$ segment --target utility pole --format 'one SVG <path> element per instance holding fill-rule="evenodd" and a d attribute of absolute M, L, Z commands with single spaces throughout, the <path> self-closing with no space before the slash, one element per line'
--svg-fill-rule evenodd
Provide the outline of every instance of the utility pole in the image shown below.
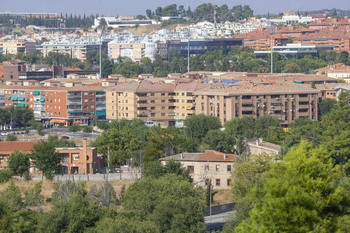
<path fill-rule="evenodd" d="M 188 30 L 188 64 L 187 71 L 189 74 L 190 70 L 190 27 Z"/>
<path fill-rule="evenodd" d="M 101 29 L 100 38 L 100 77 L 99 77 L 101 80 L 102 76 L 102 54 L 101 49 L 102 51 L 102 34 L 104 29 L 104 25 Z"/>
<path fill-rule="evenodd" d="M 269 73 L 273 73 L 273 34 L 277 33 L 276 32 L 276 29 L 273 24 L 274 23 L 270 22 L 270 26 L 268 30 L 268 31 L 271 36 L 271 72 Z"/>

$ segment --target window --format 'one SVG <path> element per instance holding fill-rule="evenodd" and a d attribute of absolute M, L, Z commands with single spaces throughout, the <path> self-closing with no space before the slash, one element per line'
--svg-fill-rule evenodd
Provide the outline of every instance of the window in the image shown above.
<path fill-rule="evenodd" d="M 194 166 L 187 166 L 188 169 L 190 174 L 193 174 L 194 172 Z"/>
<path fill-rule="evenodd" d="M 208 172 L 209 170 L 209 165 L 205 165 L 205 171 Z"/>
<path fill-rule="evenodd" d="M 155 113 L 151 113 L 151 117 L 155 117 Z"/>
<path fill-rule="evenodd" d="M 92 105 L 89 107 L 92 109 L 94 109 L 94 106 Z"/>
<path fill-rule="evenodd" d="M 220 170 L 220 165 L 216 165 L 216 171 L 219 172 Z"/>
<path fill-rule="evenodd" d="M 231 165 L 227 165 L 227 171 L 230 172 L 232 168 Z"/>
<path fill-rule="evenodd" d="M 216 186 L 220 186 L 220 179 L 216 179 Z"/>
<path fill-rule="evenodd" d="M 90 102 L 94 102 L 94 99 L 92 98 L 91 97 Z"/>
<path fill-rule="evenodd" d="M 88 102 L 88 99 L 84 99 L 84 102 Z"/>
<path fill-rule="evenodd" d="M 162 103 L 165 103 L 165 100 L 161 100 Z"/>
<path fill-rule="evenodd" d="M 205 185 L 206 187 L 209 183 L 209 179 L 205 179 Z"/>
<path fill-rule="evenodd" d="M 72 154 L 73 160 L 79 160 L 79 154 Z"/>
<path fill-rule="evenodd" d="M 164 110 L 165 108 L 165 106 L 162 106 L 161 109 Z"/>
<path fill-rule="evenodd" d="M 84 95 L 88 95 L 88 92 L 84 92 Z"/>
<path fill-rule="evenodd" d="M 152 93 L 151 92 L 151 96 L 154 96 L 156 94 Z"/>
<path fill-rule="evenodd" d="M 227 179 L 227 186 L 230 186 L 231 184 L 231 179 Z"/>
<path fill-rule="evenodd" d="M 151 100 L 151 103 L 155 103 L 155 100 Z"/>
<path fill-rule="evenodd" d="M 161 116 L 165 116 L 165 113 L 161 113 Z"/>

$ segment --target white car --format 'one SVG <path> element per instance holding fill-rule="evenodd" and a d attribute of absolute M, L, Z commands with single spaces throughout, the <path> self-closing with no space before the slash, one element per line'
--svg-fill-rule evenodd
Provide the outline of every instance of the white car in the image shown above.
<path fill-rule="evenodd" d="M 7 136 L 9 134 L 5 131 L 3 131 L 2 133 L 1 131 L 1 136 Z"/>

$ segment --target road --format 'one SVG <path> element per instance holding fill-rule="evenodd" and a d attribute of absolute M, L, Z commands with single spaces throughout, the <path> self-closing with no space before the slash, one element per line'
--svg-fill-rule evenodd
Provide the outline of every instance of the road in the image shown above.
<path fill-rule="evenodd" d="M 231 212 L 227 212 L 215 215 L 209 216 L 204 217 L 205 222 L 207 226 L 207 232 L 215 232 L 223 229 L 224 224 L 229 221 L 230 217 L 234 214 L 234 211 L 229 211 Z"/>

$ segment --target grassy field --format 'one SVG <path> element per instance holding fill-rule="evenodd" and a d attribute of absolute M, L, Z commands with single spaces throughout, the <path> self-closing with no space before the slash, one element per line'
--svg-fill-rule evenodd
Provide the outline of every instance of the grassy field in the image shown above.
<path fill-rule="evenodd" d="M 213 199 L 214 201 L 213 205 L 219 205 L 233 202 L 233 197 L 232 190 L 231 189 L 227 190 L 214 190 L 219 192 L 215 194 Z"/>

